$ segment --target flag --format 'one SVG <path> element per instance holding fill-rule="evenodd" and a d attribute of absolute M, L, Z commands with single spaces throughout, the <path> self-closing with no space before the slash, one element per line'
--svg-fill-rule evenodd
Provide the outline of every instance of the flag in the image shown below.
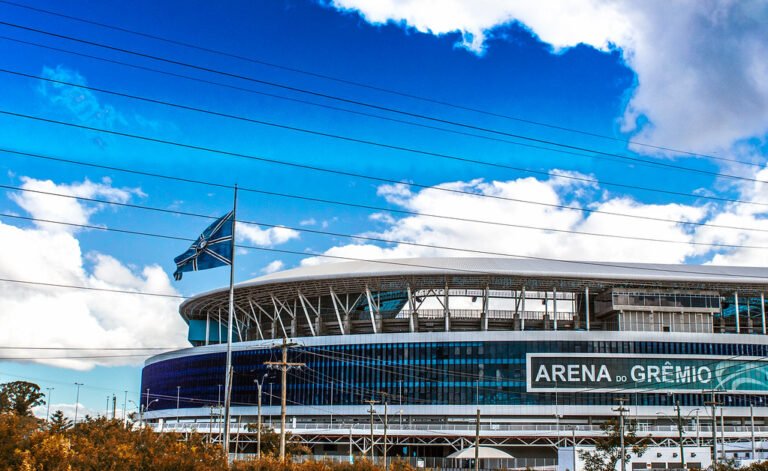
<path fill-rule="evenodd" d="M 232 264 L 232 250 L 234 213 L 231 212 L 217 220 L 207 228 L 191 246 L 188 250 L 174 259 L 177 268 L 173 275 L 176 280 L 181 280 L 183 272 L 203 270 Z"/>

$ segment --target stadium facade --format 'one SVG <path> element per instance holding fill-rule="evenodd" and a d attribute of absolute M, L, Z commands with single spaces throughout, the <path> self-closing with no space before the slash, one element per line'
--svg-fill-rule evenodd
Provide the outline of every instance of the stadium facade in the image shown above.
<path fill-rule="evenodd" d="M 499 447 L 518 457 L 552 458 L 558 445 L 588 445 L 601 433 L 600 424 L 618 415 L 617 406 L 623 401 L 626 416 L 638 421 L 638 433 L 648 435 L 656 446 L 677 446 L 679 439 L 676 404 L 680 405 L 683 440 L 688 446 L 712 444 L 714 398 L 718 440 L 724 443 L 768 439 L 768 344 L 765 295 L 768 291 L 768 268 L 598 263 L 488 258 L 422 258 L 309 266 L 268 275 L 235 285 L 233 419 L 237 424 L 256 423 L 259 381 L 269 372 L 263 362 L 279 359 L 281 338 L 290 338 L 289 361 L 307 365 L 289 372 L 287 389 L 289 430 L 312 445 L 316 454 L 360 454 L 371 445 L 370 400 L 376 400 L 373 439 L 379 455 L 384 434 L 384 407 L 390 455 L 443 456 L 474 443 L 476 411 L 481 411 L 481 444 Z M 142 388 L 147 420 L 168 427 L 217 433 L 223 396 L 228 288 L 197 295 L 180 305 L 193 347 L 151 357 L 143 369 Z M 279 425 L 280 382 L 267 377 L 262 392 L 265 422 Z M 253 439 L 244 427 L 234 426 L 242 449 Z"/>

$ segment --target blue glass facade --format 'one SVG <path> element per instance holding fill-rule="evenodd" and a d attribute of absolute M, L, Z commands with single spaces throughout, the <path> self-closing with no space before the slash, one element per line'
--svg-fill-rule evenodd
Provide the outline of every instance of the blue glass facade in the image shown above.
<path fill-rule="evenodd" d="M 325 406 L 330 405 L 357 405 L 383 392 L 388 394 L 390 403 L 441 405 L 466 405 L 477 404 L 500 405 L 615 405 L 618 396 L 628 396 L 632 405 L 670 406 L 678 398 L 683 406 L 701 407 L 708 398 L 696 392 L 668 395 L 665 391 L 612 393 L 591 391 L 571 392 L 527 392 L 526 387 L 526 353 L 625 354 L 768 357 L 768 346 L 755 344 L 685 343 L 638 341 L 586 341 L 500 341 L 361 344 L 297 347 L 289 351 L 289 361 L 306 363 L 306 367 L 290 371 L 287 394 L 289 405 Z M 143 368 L 142 391 L 149 389 L 152 400 L 160 398 L 151 410 L 176 408 L 177 385 L 180 389 L 181 408 L 208 407 L 223 401 L 225 353 L 195 355 L 155 362 Z M 279 360 L 279 349 L 234 352 L 233 405 L 257 405 L 257 387 L 253 380 L 261 379 L 267 370 L 263 362 Z M 747 406 L 751 404 L 768 404 L 768 391 L 764 394 L 721 393 L 720 400 L 727 406 Z M 279 404 L 280 380 L 268 381 L 264 389 L 263 404 Z"/>

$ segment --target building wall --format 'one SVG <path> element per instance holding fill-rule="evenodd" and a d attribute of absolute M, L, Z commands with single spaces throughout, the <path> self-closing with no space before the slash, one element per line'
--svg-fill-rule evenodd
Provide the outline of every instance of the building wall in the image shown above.
<path fill-rule="evenodd" d="M 472 332 L 460 333 L 400 334 L 323 337 L 296 339 L 298 346 L 290 350 L 289 361 L 306 363 L 306 367 L 290 371 L 287 390 L 288 404 L 319 408 L 357 406 L 384 391 L 388 403 L 413 406 L 469 405 L 506 406 L 556 406 L 557 414 L 568 415 L 570 411 L 595 406 L 614 407 L 618 398 L 629 394 L 631 405 L 667 408 L 679 400 L 682 406 L 703 408 L 710 396 L 700 394 L 703 389 L 722 388 L 719 400 L 728 407 L 768 406 L 768 344 L 764 336 L 718 335 L 717 343 L 707 334 L 675 334 L 570 332 L 508 333 Z M 203 408 L 224 401 L 224 353 L 218 346 L 195 348 L 150 360 L 142 372 L 142 391 L 159 401 L 151 406 L 153 410 L 175 409 L 177 391 L 181 409 Z M 279 360 L 279 350 L 264 343 L 240 345 L 234 353 L 233 406 L 254 406 L 258 401 L 256 381 L 268 372 L 263 362 Z M 263 403 L 277 405 L 280 392 L 279 380 L 267 381 L 263 393 Z M 687 377 L 685 372 L 699 371 L 706 367 L 710 373 Z M 603 366 L 611 378 L 597 377 Z M 543 363 L 548 374 L 536 378 Z"/>

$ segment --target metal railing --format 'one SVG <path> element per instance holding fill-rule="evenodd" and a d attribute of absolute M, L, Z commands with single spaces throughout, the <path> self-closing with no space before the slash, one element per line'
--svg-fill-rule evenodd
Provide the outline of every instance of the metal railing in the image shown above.
<path fill-rule="evenodd" d="M 602 428 L 597 425 L 563 425 L 559 426 L 548 424 L 491 424 L 485 423 L 480 426 L 481 432 L 551 432 L 546 435 L 567 437 L 574 433 L 580 436 L 602 434 Z M 448 424 L 400 424 L 395 420 L 391 420 L 388 426 L 388 433 L 396 434 L 402 432 L 422 431 L 427 432 L 431 431 L 440 432 L 452 431 L 459 432 L 474 432 L 475 424 L 466 423 Z M 362 433 L 369 433 L 371 429 L 370 423 L 325 423 L 307 422 L 293 424 L 289 423 L 287 427 L 288 431 L 350 431 Z M 163 423 L 163 431 L 194 431 L 202 433 L 218 433 L 221 428 L 220 423 L 198 422 L 179 422 L 169 421 Z M 678 434 L 677 425 L 648 425 L 638 424 L 637 431 L 643 433 L 663 433 Z M 690 436 L 711 434 L 711 425 L 701 424 L 698 428 L 694 425 L 683 427 L 684 435 Z M 726 425 L 721 431 L 728 434 L 751 434 L 751 427 L 747 425 L 743 426 Z M 248 433 L 247 424 L 239 424 L 233 423 L 231 428 L 233 433 Z M 755 433 L 768 434 L 768 426 L 754 426 Z M 374 424 L 373 429 L 375 433 L 383 433 L 383 424 Z M 151 424 L 159 430 L 159 424 Z M 722 428 L 718 426 L 718 434 Z"/>

